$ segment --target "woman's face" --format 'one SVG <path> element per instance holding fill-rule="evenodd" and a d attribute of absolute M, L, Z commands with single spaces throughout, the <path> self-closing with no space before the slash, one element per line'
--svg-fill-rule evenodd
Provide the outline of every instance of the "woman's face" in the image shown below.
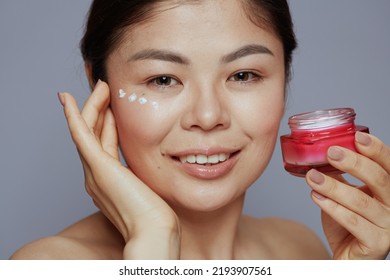
<path fill-rule="evenodd" d="M 269 161 L 275 145 L 279 125 L 284 109 L 284 93 L 285 85 L 283 47 L 276 35 L 253 24 L 242 9 L 239 1 L 203 1 L 196 4 L 182 4 L 171 9 L 167 9 L 142 24 L 131 27 L 118 47 L 107 59 L 108 80 L 111 92 L 111 105 L 116 119 L 122 153 L 130 169 L 151 188 L 173 206 L 202 211 L 209 211 L 222 207 L 242 196 L 247 188 L 260 176 Z"/>

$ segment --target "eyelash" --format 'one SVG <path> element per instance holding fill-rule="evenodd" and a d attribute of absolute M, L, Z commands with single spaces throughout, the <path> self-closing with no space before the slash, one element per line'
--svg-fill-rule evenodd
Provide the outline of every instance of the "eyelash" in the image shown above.
<path fill-rule="evenodd" d="M 241 71 L 234 74 L 228 78 L 228 81 L 238 82 L 242 84 L 245 84 L 258 81 L 262 81 L 263 77 L 260 75 L 252 71 Z M 160 75 L 162 76 L 157 76 L 152 78 L 147 81 L 147 85 L 148 84 L 155 87 L 163 89 L 173 87 L 180 84 L 180 83 L 176 78 L 166 75 Z M 245 80 L 241 80 L 239 79 L 243 79 L 243 77 L 240 78 L 238 75 L 245 75 Z M 167 83 L 169 84 L 167 85 L 163 85 L 164 81 L 160 79 L 164 79 L 166 84 Z M 237 80 L 234 78 L 238 78 Z"/>
<path fill-rule="evenodd" d="M 160 75 L 162 76 L 157 76 L 152 78 L 147 81 L 147 85 L 148 84 L 155 87 L 164 89 L 165 88 L 173 87 L 180 84 L 180 83 L 176 78 L 166 75 Z M 169 84 L 167 85 L 163 85 L 161 79 L 165 79 Z M 174 84 L 172 84 L 170 83 L 174 82 Z M 160 84 L 157 83 L 161 82 L 160 83 Z"/>
<path fill-rule="evenodd" d="M 260 75 L 254 72 L 250 71 L 241 71 L 234 74 L 230 77 L 229 77 L 228 81 L 238 82 L 244 84 L 263 80 L 263 77 Z M 240 78 L 237 80 L 234 79 L 238 77 L 238 75 L 245 75 L 245 77 L 249 77 L 248 76 L 252 77 L 245 80 L 239 80 Z"/>

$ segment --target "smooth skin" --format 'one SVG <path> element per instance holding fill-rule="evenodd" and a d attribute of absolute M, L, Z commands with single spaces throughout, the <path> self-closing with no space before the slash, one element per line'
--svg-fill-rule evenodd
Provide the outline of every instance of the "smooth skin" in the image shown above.
<path fill-rule="evenodd" d="M 242 215 L 245 191 L 264 171 L 272 154 L 284 108 L 285 74 L 282 45 L 277 36 L 270 30 L 258 27 L 247 18 L 238 1 L 217 0 L 181 5 L 170 9 L 166 7 L 149 21 L 132 28 L 107 60 L 108 83 L 97 82 L 81 113 L 72 94 L 63 93 L 59 95 L 71 133 L 83 164 L 86 190 L 101 211 L 73 225 L 57 235 L 33 242 L 15 253 L 14 259 L 293 259 L 327 259 L 329 255 L 317 237 L 303 225 L 282 219 L 259 219 Z M 323 225 L 335 258 L 383 258 L 389 250 L 389 218 L 388 197 L 390 193 L 389 178 L 389 148 L 369 135 L 371 144 L 357 146 L 361 155 L 347 151 L 341 161 L 330 160 L 331 164 L 363 180 L 374 195 L 367 207 L 368 211 L 361 211 L 361 198 L 365 193 L 350 186 L 341 178 L 335 179 L 309 171 L 307 178 L 308 183 L 313 189 L 312 198 L 323 210 Z M 232 168 L 214 178 L 203 179 L 198 175 L 188 174 L 176 155 L 190 155 L 194 150 L 206 152 L 234 151 Z M 131 104 L 117 95 L 120 87 L 130 92 L 144 93 L 146 97 L 159 103 L 159 110 L 137 103 Z M 139 56 L 140 52 L 151 49 L 168 52 L 186 63 L 167 61 L 166 56 Z M 265 46 L 270 52 L 248 51 L 247 45 Z M 120 146 L 128 166 L 123 166 L 119 161 L 118 146 Z"/>

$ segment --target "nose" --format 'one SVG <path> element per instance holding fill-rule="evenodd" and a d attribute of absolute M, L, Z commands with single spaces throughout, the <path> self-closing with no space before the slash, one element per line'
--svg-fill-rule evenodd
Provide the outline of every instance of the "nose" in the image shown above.
<path fill-rule="evenodd" d="M 224 95 L 222 91 L 211 87 L 207 89 L 195 89 L 190 95 L 188 100 L 189 104 L 181 119 L 181 124 L 184 129 L 189 130 L 200 129 L 204 131 L 209 131 L 219 129 L 225 129 L 230 126 L 230 116 L 228 108 L 227 96 L 222 96 Z"/>

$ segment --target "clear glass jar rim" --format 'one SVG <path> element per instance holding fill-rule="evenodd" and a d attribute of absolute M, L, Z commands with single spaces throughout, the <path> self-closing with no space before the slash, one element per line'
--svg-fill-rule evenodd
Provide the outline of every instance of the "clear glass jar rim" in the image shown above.
<path fill-rule="evenodd" d="M 353 123 L 356 115 L 354 109 L 350 108 L 335 108 L 331 109 L 326 109 L 309 112 L 297 114 L 290 117 L 288 123 L 291 129 L 317 129 L 336 126 L 348 123 Z"/>

